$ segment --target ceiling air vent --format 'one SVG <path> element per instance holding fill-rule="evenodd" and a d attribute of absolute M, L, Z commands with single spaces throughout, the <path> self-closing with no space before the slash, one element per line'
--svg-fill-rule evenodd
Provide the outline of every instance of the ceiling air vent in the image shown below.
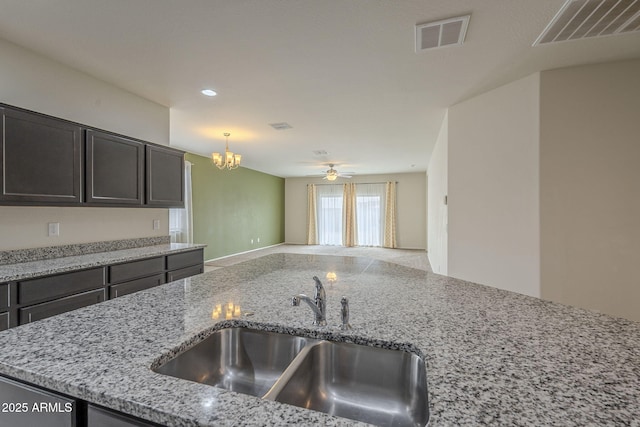
<path fill-rule="evenodd" d="M 534 43 L 534 45 L 546 44 L 587 38 L 600 37 L 640 31 L 640 0 L 568 0 Z"/>
<path fill-rule="evenodd" d="M 416 25 L 416 52 L 437 48 L 458 45 L 462 45 L 464 41 L 469 21 L 470 15 L 458 17 L 427 23 Z"/>
<path fill-rule="evenodd" d="M 278 123 L 270 123 L 269 125 L 275 129 L 278 130 L 282 130 L 291 129 L 292 127 L 292 126 L 285 122 L 282 122 Z"/>

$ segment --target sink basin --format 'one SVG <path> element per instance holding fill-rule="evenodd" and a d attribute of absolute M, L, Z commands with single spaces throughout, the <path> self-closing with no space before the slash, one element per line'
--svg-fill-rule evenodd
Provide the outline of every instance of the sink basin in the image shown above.
<path fill-rule="evenodd" d="M 242 328 L 228 328 L 216 331 L 209 337 L 154 370 L 159 373 L 197 382 L 329 414 L 382 426 L 425 426 L 429 418 L 425 365 L 420 357 L 410 352 L 314 339 L 272 332 Z"/>
<path fill-rule="evenodd" d="M 277 333 L 240 328 L 229 328 L 218 330 L 201 342 L 154 370 L 159 373 L 214 386 L 254 396 L 262 396 L 268 391 L 299 352 L 310 342 L 317 342 L 317 340 Z"/>
<path fill-rule="evenodd" d="M 429 418 L 425 369 L 422 359 L 414 354 L 402 351 L 377 348 L 354 344 L 323 341 L 305 350 L 305 355 L 301 353 L 265 397 L 272 400 L 347 418 L 383 426 L 425 426 Z"/>

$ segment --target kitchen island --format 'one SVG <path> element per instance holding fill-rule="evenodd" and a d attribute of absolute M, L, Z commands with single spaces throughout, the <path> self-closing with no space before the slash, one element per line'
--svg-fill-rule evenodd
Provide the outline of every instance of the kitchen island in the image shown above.
<path fill-rule="evenodd" d="M 431 426 L 458 425 L 632 425 L 640 420 L 640 324 L 389 263 L 363 258 L 310 255 L 274 254 L 146 290 L 0 333 L 0 374 L 143 419 L 171 426 L 294 425 L 356 425 L 354 421 L 154 373 L 150 367 L 165 355 L 187 347 L 225 326 L 247 326 L 359 342 L 374 341 L 380 345 L 407 344 L 418 351 L 426 362 Z M 307 306 L 291 307 L 291 295 L 313 292 L 313 276 L 325 278 L 328 272 L 336 273 L 336 283 L 326 282 L 328 327 L 312 327 L 313 315 Z M 349 297 L 352 331 L 340 331 L 340 296 Z M 240 307 L 240 316 L 229 320 L 215 318 L 216 306 L 230 303 Z"/>

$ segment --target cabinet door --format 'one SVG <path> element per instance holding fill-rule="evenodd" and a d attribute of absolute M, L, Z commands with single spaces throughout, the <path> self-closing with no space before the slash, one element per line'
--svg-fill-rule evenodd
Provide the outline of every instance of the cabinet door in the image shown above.
<path fill-rule="evenodd" d="M 101 267 L 92 269 L 77 271 L 22 281 L 18 283 L 18 304 L 25 305 L 50 300 L 69 295 L 74 294 L 104 286 L 105 282 L 104 268 Z"/>
<path fill-rule="evenodd" d="M 9 285 L 7 284 L 0 284 L 0 311 L 3 311 L 3 309 L 7 309 L 9 306 L 10 297 L 9 292 Z"/>
<path fill-rule="evenodd" d="M 150 206 L 163 207 L 184 207 L 184 153 L 180 151 L 164 147 L 148 145 L 146 147 L 146 204 Z"/>
<path fill-rule="evenodd" d="M 7 312 L 3 313 L 0 313 L 0 332 L 9 328 L 9 313 Z"/>
<path fill-rule="evenodd" d="M 166 283 L 165 278 L 165 273 L 155 275 L 110 286 L 109 289 L 109 298 L 111 299 L 154 287 Z"/>
<path fill-rule="evenodd" d="M 4 426 L 19 427 L 45 426 L 50 427 L 73 427 L 77 425 L 78 402 L 73 399 L 2 377 L 0 377 L 0 402 L 4 405 L 0 414 L 0 425 Z"/>
<path fill-rule="evenodd" d="M 168 255 L 167 258 L 167 270 L 175 270 L 190 266 L 199 265 L 203 265 L 203 249 L 200 249 L 191 251 Z"/>
<path fill-rule="evenodd" d="M 142 277 L 144 277 L 159 273 L 164 272 L 165 268 L 165 257 L 163 256 L 153 258 L 113 265 L 109 267 L 109 283 L 113 284 L 123 282 Z"/>
<path fill-rule="evenodd" d="M 56 315 L 101 302 L 105 301 L 105 288 L 70 296 L 56 300 L 20 309 L 19 311 L 20 325 L 47 318 Z"/>
<path fill-rule="evenodd" d="M 89 404 L 87 410 L 88 427 L 152 427 L 158 425 L 153 423 L 141 420 L 127 415 Z"/>
<path fill-rule="evenodd" d="M 47 204 L 68 205 L 81 204 L 82 163 L 81 148 L 81 129 L 78 125 L 61 120 L 33 113 L 0 107 L 1 120 L 0 127 L 0 204 L 25 204 L 38 205 Z"/>
<path fill-rule="evenodd" d="M 86 202 L 93 204 L 126 205 L 143 205 L 144 155 L 144 144 L 130 139 L 99 131 L 89 130 L 85 133 L 86 165 Z"/>
<path fill-rule="evenodd" d="M 167 281 L 169 282 L 193 276 L 199 274 L 203 273 L 204 269 L 202 264 L 177 270 L 167 272 Z"/>

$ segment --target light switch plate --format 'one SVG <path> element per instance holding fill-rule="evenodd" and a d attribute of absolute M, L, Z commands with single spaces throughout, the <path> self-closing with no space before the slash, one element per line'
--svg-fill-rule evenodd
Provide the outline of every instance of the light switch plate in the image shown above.
<path fill-rule="evenodd" d="M 160 220 L 158 219 L 154 219 L 153 222 L 153 230 L 159 230 L 160 228 Z"/>
<path fill-rule="evenodd" d="M 53 237 L 59 236 L 59 226 L 60 224 L 56 222 L 57 223 L 48 223 L 48 236 Z"/>

